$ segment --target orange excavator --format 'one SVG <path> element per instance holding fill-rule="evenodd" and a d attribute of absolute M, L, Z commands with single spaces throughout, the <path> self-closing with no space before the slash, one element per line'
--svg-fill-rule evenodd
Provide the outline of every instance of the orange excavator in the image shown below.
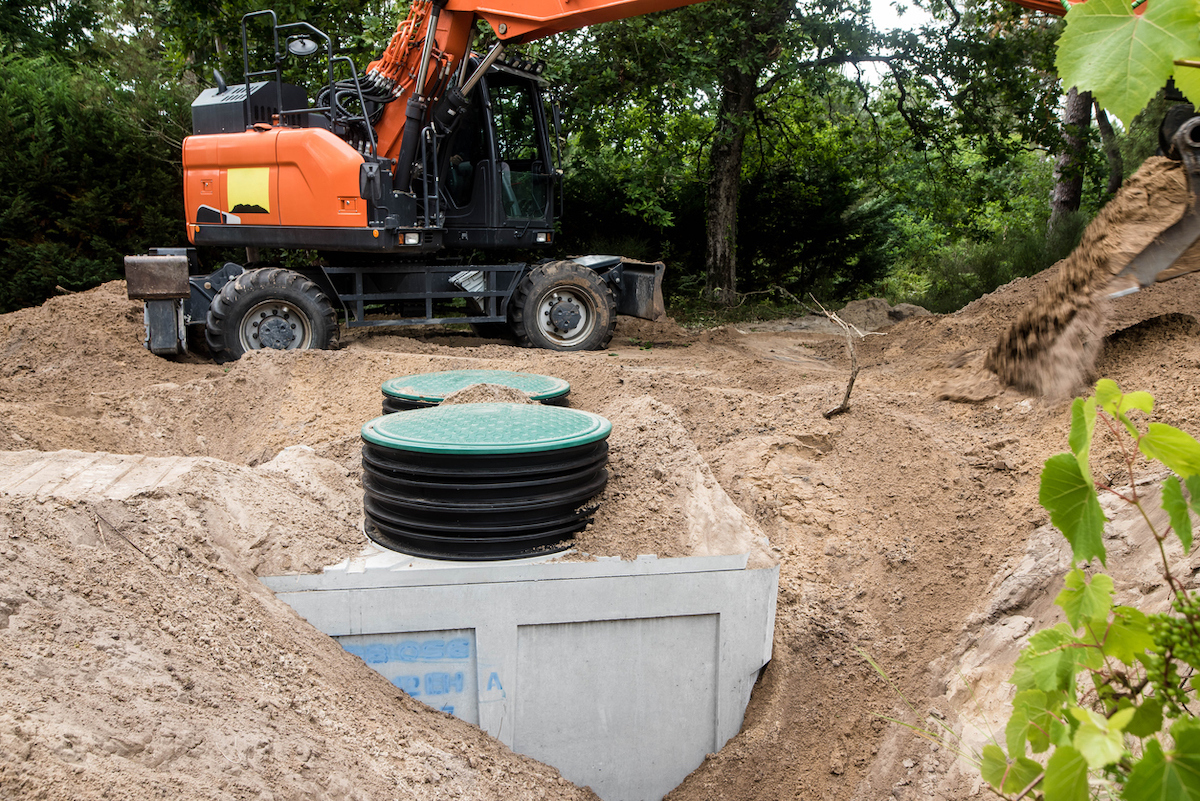
<path fill-rule="evenodd" d="M 244 82 L 228 86 L 220 75 L 192 104 L 193 132 L 182 144 L 187 236 L 192 245 L 246 248 L 247 264 L 228 262 L 212 273 L 200 269 L 195 248 L 160 248 L 125 259 L 128 297 L 145 301 L 146 346 L 158 355 L 183 354 L 202 332 L 209 351 L 219 362 L 237 358 L 249 350 L 326 348 L 335 342 L 339 327 L 469 322 L 479 333 L 513 337 L 528 346 L 570 351 L 603 348 L 611 337 L 618 312 L 654 320 L 665 314 L 661 286 L 664 266 L 604 254 L 528 262 L 507 259 L 553 245 L 562 174 L 557 165 L 559 111 L 543 99 L 543 64 L 505 57 L 505 47 L 585 26 L 688 5 L 694 0 L 415 0 L 384 51 L 361 75 L 324 32 L 305 22 L 279 23 L 273 10 L 248 13 L 242 20 Z M 294 60 L 316 58 L 326 81 L 311 104 L 304 88 L 284 81 L 283 68 Z M 287 269 L 257 262 L 262 249 L 316 252 L 309 265 Z M 251 33 L 270 30 L 269 65 L 253 70 Z M 479 19 L 489 24 L 497 40 L 484 54 L 473 52 Z"/>

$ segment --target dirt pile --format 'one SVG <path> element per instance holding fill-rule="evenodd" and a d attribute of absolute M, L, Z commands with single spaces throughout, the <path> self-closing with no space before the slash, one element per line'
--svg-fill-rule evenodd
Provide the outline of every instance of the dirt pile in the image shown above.
<path fill-rule="evenodd" d="M 1063 396 L 1079 389 L 1090 374 L 1101 347 L 1110 280 L 1136 253 L 1181 216 L 1188 199 L 1185 176 L 1181 164 L 1164 158 L 1150 158 L 1129 180 L 1089 225 L 1079 245 L 1058 267 L 1056 274 L 990 350 L 983 366 L 995 373 L 1004 383 L 1034 394 Z"/>
<path fill-rule="evenodd" d="M 362 550 L 359 427 L 379 414 L 380 385 L 392 377 L 452 369 L 501 369 L 557 376 L 571 382 L 570 405 L 612 420 L 611 478 L 594 525 L 577 537 L 578 557 L 749 551 L 781 565 L 774 657 L 755 691 L 742 732 L 672 793 L 671 799 L 965 798 L 975 781 L 952 757 L 880 717 L 943 721 L 957 731 L 996 723 L 969 708 L 959 670 L 1004 705 L 1004 660 L 1043 619 L 1060 564 L 1046 557 L 1046 518 L 1035 500 L 1042 461 L 1065 448 L 1070 406 L 1065 400 L 1029 398 L 996 384 L 967 403 L 939 400 L 935 387 L 979 370 L 985 351 L 1054 276 L 1047 274 L 1009 285 L 952 316 L 907 319 L 859 343 L 859 374 L 848 413 L 826 421 L 821 413 L 840 402 L 849 370 L 843 336 L 797 329 L 684 331 L 675 325 L 623 324 L 607 351 L 577 354 L 525 350 L 455 330 L 349 331 L 335 352 L 256 353 L 229 365 L 156 358 L 139 345 L 141 312 L 117 283 L 0 318 L 0 607 L 0 796 L 16 798 L 459 798 L 587 798 L 550 768 L 514 754 L 473 728 L 409 699 L 276 601 L 256 576 L 317 570 Z M 1154 392 L 1162 421 L 1200 433 L 1200 275 L 1191 275 L 1112 303 L 1095 369 L 1126 387 Z M 1119 584 L 1119 592 L 1154 595 L 1151 575 Z M 1117 455 L 1100 447 L 1101 468 L 1115 472 Z M 1139 557 L 1141 545 L 1131 534 L 1122 557 Z M 889 672 L 891 686 L 874 673 L 864 653 Z M 913 701 L 915 719 L 896 693 Z"/>

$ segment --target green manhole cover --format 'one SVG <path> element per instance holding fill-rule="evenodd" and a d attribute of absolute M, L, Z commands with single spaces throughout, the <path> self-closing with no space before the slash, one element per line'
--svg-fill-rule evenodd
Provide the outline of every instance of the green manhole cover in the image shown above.
<path fill-rule="evenodd" d="M 382 391 L 385 396 L 424 403 L 439 403 L 453 393 L 478 384 L 492 384 L 504 386 L 521 391 L 535 401 L 547 401 L 567 395 L 571 389 L 569 383 L 561 379 L 549 376 L 500 370 L 455 370 L 392 378 L 382 384 Z"/>
<path fill-rule="evenodd" d="M 401 414 L 384 415 L 365 424 L 362 429 L 362 437 L 367 443 L 399 450 L 441 454 L 492 454 L 529 453 L 574 447 L 604 440 L 611 432 L 611 422 L 593 413 L 561 407 L 529 404 L 479 403 L 429 407 Z"/>

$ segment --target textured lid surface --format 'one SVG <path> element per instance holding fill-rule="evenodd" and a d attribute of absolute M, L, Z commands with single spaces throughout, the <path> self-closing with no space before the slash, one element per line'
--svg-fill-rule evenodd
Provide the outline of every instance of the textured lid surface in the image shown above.
<path fill-rule="evenodd" d="M 569 408 L 531 404 L 479 403 L 438 406 L 382 416 L 366 423 L 362 429 L 362 438 L 370 444 L 401 450 L 443 454 L 498 454 L 546 451 L 585 445 L 605 439 L 611 432 L 611 423 L 599 415 Z"/>
<path fill-rule="evenodd" d="M 569 383 L 564 380 L 549 376 L 500 370 L 455 370 L 392 378 L 382 384 L 382 394 L 402 399 L 429 402 L 439 402 L 455 392 L 477 384 L 495 384 L 517 389 L 537 401 L 546 400 L 566 395 L 570 389 Z"/>

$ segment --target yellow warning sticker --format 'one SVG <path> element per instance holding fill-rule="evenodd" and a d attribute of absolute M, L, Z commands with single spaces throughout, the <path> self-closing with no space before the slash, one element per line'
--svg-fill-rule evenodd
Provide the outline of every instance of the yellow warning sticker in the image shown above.
<path fill-rule="evenodd" d="M 269 189 L 270 168 L 266 167 L 256 168 L 236 168 L 227 170 L 227 198 L 231 213 L 239 214 L 270 213 Z"/>

